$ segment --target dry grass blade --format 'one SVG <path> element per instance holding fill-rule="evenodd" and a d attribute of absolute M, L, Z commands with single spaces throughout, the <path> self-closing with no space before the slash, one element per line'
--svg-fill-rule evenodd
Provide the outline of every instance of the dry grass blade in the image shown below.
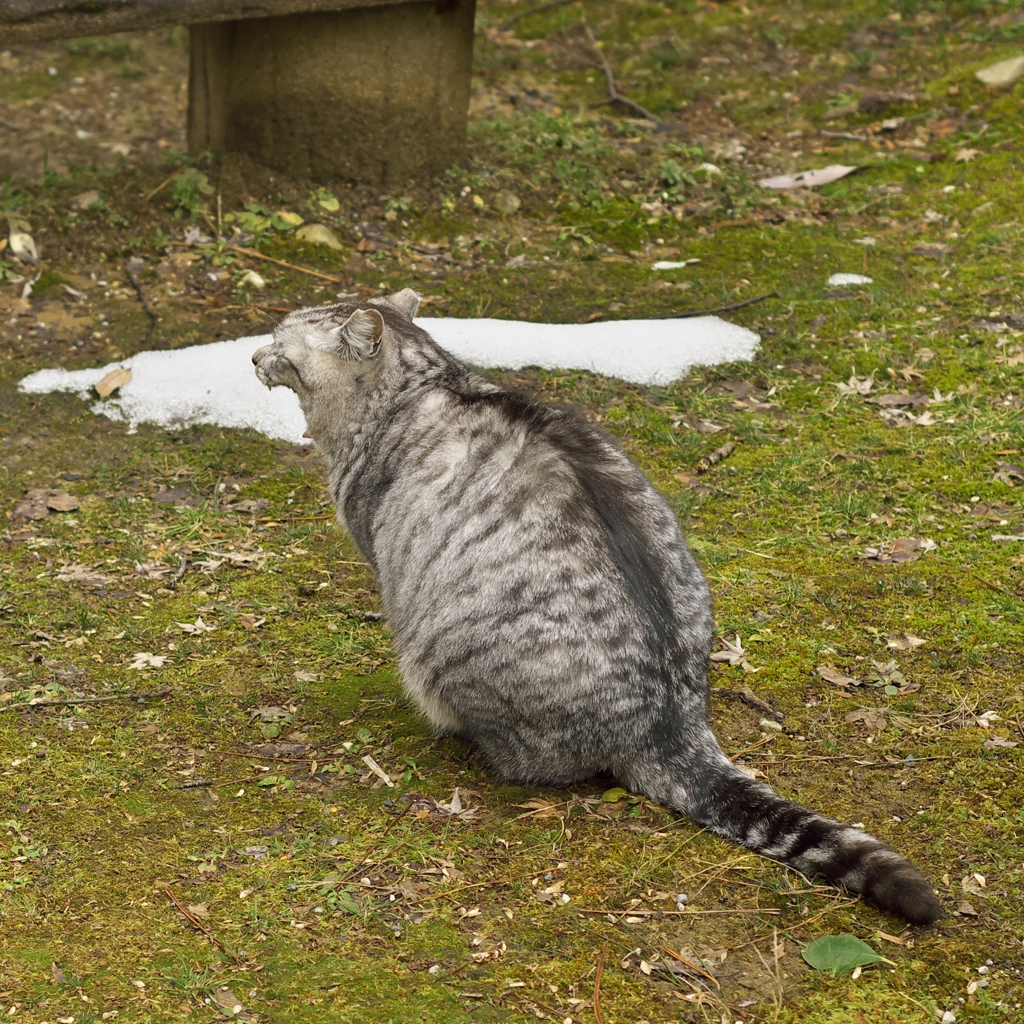
<path fill-rule="evenodd" d="M 700 975 L 713 983 L 716 987 L 720 989 L 721 985 L 715 977 L 702 968 L 697 964 L 668 947 L 659 944 L 658 947 L 662 952 L 670 956 L 681 963 L 689 969 Z"/>
<path fill-rule="evenodd" d="M 597 1024 L 604 1024 L 600 1006 L 601 984 L 608 947 L 606 943 L 602 949 L 599 958 L 595 978 L 593 997 L 593 1010 Z"/>
<path fill-rule="evenodd" d="M 731 304 L 702 310 L 697 310 L 648 318 L 649 319 L 682 319 L 713 315 L 720 313 L 733 311 L 774 298 L 780 298 L 780 292 L 773 291 L 756 297 Z"/>
<path fill-rule="evenodd" d="M 324 280 L 337 285 L 345 285 L 345 281 L 337 277 L 300 266 L 262 254 L 256 250 L 241 246 L 229 245 L 226 248 L 252 258 L 262 260 Z"/>
<path fill-rule="evenodd" d="M 163 688 L 146 692 L 132 692 L 122 694 L 60 699 L 34 700 L 24 703 L 9 704 L 0 708 L 0 712 L 31 708 L 92 704 L 129 700 L 157 699 L 168 695 L 172 692 L 170 688 Z"/>
<path fill-rule="evenodd" d="M 165 888 L 164 892 L 186 920 L 190 924 L 207 938 L 227 956 L 236 963 L 241 962 L 239 956 L 226 946 L 192 914 L 180 902 L 169 888 Z"/>

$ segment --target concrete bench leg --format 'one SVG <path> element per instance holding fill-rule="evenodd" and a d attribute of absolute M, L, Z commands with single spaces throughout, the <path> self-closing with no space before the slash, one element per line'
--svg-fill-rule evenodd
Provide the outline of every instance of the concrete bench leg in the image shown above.
<path fill-rule="evenodd" d="M 437 174 L 463 158 L 469 99 L 475 0 L 439 0 L 435 3 L 417 2 L 196 25 L 190 27 L 191 58 L 187 139 L 191 156 L 240 152 L 288 175 L 323 183 L 340 180 L 371 184 L 396 184 Z"/>

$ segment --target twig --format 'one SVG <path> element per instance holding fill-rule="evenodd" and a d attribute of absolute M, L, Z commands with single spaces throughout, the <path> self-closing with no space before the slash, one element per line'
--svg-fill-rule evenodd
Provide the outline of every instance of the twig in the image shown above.
<path fill-rule="evenodd" d="M 727 442 L 715 449 L 697 463 L 694 471 L 698 474 L 704 474 L 714 466 L 728 458 L 736 450 L 736 445 L 732 442 Z"/>
<path fill-rule="evenodd" d="M 150 193 L 144 197 L 145 201 L 150 201 L 163 189 L 172 182 L 179 172 L 176 172 L 167 178 Z"/>
<path fill-rule="evenodd" d="M 690 969 L 712 982 L 717 988 L 721 988 L 719 981 L 712 975 L 687 958 L 669 948 L 659 944 L 658 948 L 662 951 L 680 962 Z"/>
<path fill-rule="evenodd" d="M 521 12 L 514 14 L 499 26 L 499 31 L 507 31 L 518 21 L 522 19 L 563 4 L 570 2 L 572 0 L 547 0 L 547 2 Z"/>
<path fill-rule="evenodd" d="M 711 309 L 698 310 L 652 317 L 646 319 L 681 319 L 716 314 L 735 310 L 773 298 L 782 298 L 776 290 L 769 293 L 736 303 Z"/>
<path fill-rule="evenodd" d="M 166 589 L 174 590 L 186 572 L 189 566 L 188 560 L 181 558 L 179 566 L 171 580 L 164 584 Z"/>
<path fill-rule="evenodd" d="M 1024 724 L 1022 724 L 1020 716 L 1016 714 L 1015 718 L 1015 722 L 1019 731 L 1021 735 L 1022 739 L 1024 739 Z"/>
<path fill-rule="evenodd" d="M 238 252 L 244 255 L 269 262 L 319 278 L 338 285 L 345 285 L 345 281 L 339 279 L 333 276 L 283 261 L 263 254 L 255 250 L 243 246 L 227 245 L 227 249 Z"/>
<path fill-rule="evenodd" d="M 346 882 L 352 879 L 358 873 L 361 868 L 365 866 L 391 832 L 397 823 L 405 816 L 412 804 L 410 800 L 397 817 L 393 818 L 383 833 L 369 851 L 363 858 L 349 873 L 344 880 Z M 391 854 L 402 845 L 411 840 L 411 836 L 391 850 Z"/>
<path fill-rule="evenodd" d="M 606 103 L 619 103 L 630 108 L 644 118 L 658 125 L 663 123 L 662 119 L 628 97 L 619 90 L 613 71 L 606 56 L 599 46 L 589 25 L 584 25 L 585 32 L 589 45 L 599 59 L 598 65 L 605 75 L 609 97 Z"/>
<path fill-rule="evenodd" d="M 157 324 L 159 317 L 150 304 L 143 290 L 138 277 L 135 271 L 125 266 L 124 270 L 138 296 L 140 301 L 149 317 L 151 322 L 144 339 L 144 343 L 148 343 L 151 335 Z"/>
<path fill-rule="evenodd" d="M 227 947 L 221 941 L 181 904 L 169 888 L 165 888 L 165 893 L 172 902 L 190 924 L 207 938 L 231 959 L 237 963 L 241 961 L 240 957 Z"/>
<path fill-rule="evenodd" d="M 748 747 L 729 757 L 730 761 L 735 762 L 741 757 L 760 748 L 773 740 L 775 736 L 770 734 L 758 742 Z"/>
<path fill-rule="evenodd" d="M 929 559 L 939 561 L 952 567 L 958 568 L 965 572 L 970 576 L 991 589 L 997 592 L 1010 597 L 1017 597 L 1017 594 L 990 581 L 962 565 L 937 555 L 931 554 Z"/>
<path fill-rule="evenodd" d="M 866 136 L 859 136 L 852 133 L 840 132 L 835 132 L 826 130 L 822 130 L 820 134 L 826 137 L 843 139 L 863 143 L 870 143 L 874 140 Z"/>
<path fill-rule="evenodd" d="M 44 700 L 35 700 L 24 703 L 9 704 L 0 708 L 0 712 L 29 708 L 48 707 L 101 703 L 137 699 L 155 699 L 168 695 L 173 691 L 169 688 L 163 688 L 146 692 L 134 692 L 122 694 L 75 698 Z"/>
<path fill-rule="evenodd" d="M 597 966 L 594 985 L 593 1000 L 593 1008 L 594 1014 L 597 1024 L 604 1024 L 600 1006 L 600 989 L 608 947 L 607 941 L 601 951 Z"/>
<path fill-rule="evenodd" d="M 785 715 L 755 695 L 751 688 L 746 685 L 737 690 L 719 687 L 711 689 L 711 694 L 717 696 L 728 698 L 738 699 L 749 706 L 754 708 L 773 719 L 781 722 Z M 755 746 L 763 745 L 760 743 Z"/>
<path fill-rule="evenodd" d="M 680 910 L 660 910 L 577 908 L 577 913 L 617 916 L 692 916 L 728 914 L 780 914 L 781 910 L 770 908 L 746 908 L 698 910 L 694 909 Z"/>

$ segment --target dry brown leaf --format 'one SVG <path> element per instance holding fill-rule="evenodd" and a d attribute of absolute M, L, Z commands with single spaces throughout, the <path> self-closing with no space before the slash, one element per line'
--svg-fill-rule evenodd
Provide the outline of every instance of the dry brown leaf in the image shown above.
<path fill-rule="evenodd" d="M 821 665 L 816 667 L 816 673 L 823 679 L 828 682 L 843 688 L 853 687 L 862 685 L 862 681 L 854 677 L 846 675 L 831 665 Z"/>
<path fill-rule="evenodd" d="M 860 723 L 868 733 L 879 733 L 885 729 L 887 724 L 886 712 L 885 708 L 866 708 L 848 713 L 845 717 L 845 721 L 849 723 Z"/>
<path fill-rule="evenodd" d="M 893 564 L 917 560 L 924 552 L 934 550 L 937 546 L 935 542 L 925 538 L 898 538 L 889 542 L 885 542 L 878 547 L 868 548 L 858 556 L 863 561 L 869 561 L 885 564 Z"/>
<path fill-rule="evenodd" d="M 79 509 L 79 502 L 73 497 L 65 492 L 60 492 L 49 496 L 46 500 L 46 505 L 48 509 L 61 512 L 69 512 Z"/>
<path fill-rule="evenodd" d="M 93 386 L 100 397 L 105 399 L 115 390 L 128 384 L 132 378 L 132 371 L 125 367 L 118 367 L 109 372 Z"/>

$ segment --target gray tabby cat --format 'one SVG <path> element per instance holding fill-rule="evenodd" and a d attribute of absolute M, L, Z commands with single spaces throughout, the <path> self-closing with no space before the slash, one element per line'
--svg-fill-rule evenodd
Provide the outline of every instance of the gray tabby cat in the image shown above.
<path fill-rule="evenodd" d="M 706 721 L 709 698 L 706 670 L 714 633 L 709 589 L 665 500 L 609 437 L 567 413 L 486 382 L 444 351 L 412 320 L 420 298 L 408 288 L 388 298 L 304 309 L 289 314 L 274 332 L 274 341 L 252 355 L 258 378 L 269 387 L 284 385 L 297 393 L 312 437 L 330 461 L 329 485 L 339 517 L 376 570 L 408 691 L 436 729 L 475 742 L 496 771 L 511 781 L 563 787 L 608 770 L 627 787 L 760 854 L 837 883 L 915 924 L 930 924 L 943 914 L 934 890 L 910 862 L 872 836 L 809 811 L 743 775 L 722 752 Z"/>

